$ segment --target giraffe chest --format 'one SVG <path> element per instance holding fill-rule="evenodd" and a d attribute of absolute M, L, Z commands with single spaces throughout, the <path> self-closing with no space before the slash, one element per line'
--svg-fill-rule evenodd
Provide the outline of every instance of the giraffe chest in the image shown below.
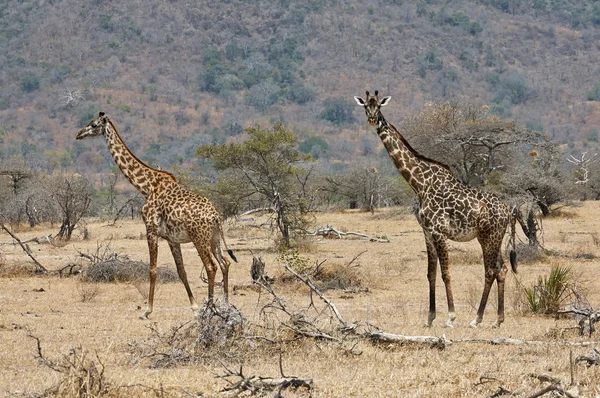
<path fill-rule="evenodd" d="M 477 204 L 470 203 L 468 207 L 464 202 L 452 200 L 444 200 L 440 201 L 426 201 L 419 210 L 417 218 L 423 229 L 432 233 L 444 235 L 448 239 L 460 242 L 470 241 L 478 236 L 478 215 L 479 209 Z"/>

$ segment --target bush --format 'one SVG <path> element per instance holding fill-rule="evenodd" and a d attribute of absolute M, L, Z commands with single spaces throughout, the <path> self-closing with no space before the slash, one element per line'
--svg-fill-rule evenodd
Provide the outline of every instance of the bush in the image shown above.
<path fill-rule="evenodd" d="M 525 289 L 526 295 L 530 310 L 534 313 L 543 314 L 554 314 L 570 300 L 580 300 L 581 294 L 574 280 L 574 276 L 571 267 L 567 266 L 554 265 L 551 269 L 549 276 L 540 276 L 536 285 Z"/>
<path fill-rule="evenodd" d="M 24 77 L 23 77 L 21 81 L 21 89 L 25 92 L 29 93 L 39 89 L 40 87 L 40 81 L 38 77 L 32 75 L 28 75 Z"/>
<path fill-rule="evenodd" d="M 323 102 L 324 109 L 319 116 L 322 119 L 327 120 L 337 125 L 348 123 L 353 123 L 357 121 L 353 114 L 354 108 L 352 104 L 345 100 L 340 98 L 335 99 L 328 99 Z"/>
<path fill-rule="evenodd" d="M 590 101 L 600 101 L 600 81 L 599 81 L 588 91 L 587 96 L 587 100 Z"/>
<path fill-rule="evenodd" d="M 86 282 L 124 282 L 145 281 L 149 281 L 149 268 L 148 264 L 142 262 L 136 261 L 117 259 L 112 259 L 91 264 L 87 269 L 85 275 Z M 176 271 L 169 268 L 157 267 L 157 280 L 166 283 L 180 281 Z"/>

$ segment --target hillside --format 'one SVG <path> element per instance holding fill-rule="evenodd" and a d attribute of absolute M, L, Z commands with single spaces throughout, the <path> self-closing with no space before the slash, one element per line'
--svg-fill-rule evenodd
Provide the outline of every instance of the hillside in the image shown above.
<path fill-rule="evenodd" d="M 0 6 L 0 164 L 50 170 L 107 171 L 112 164 L 102 142 L 74 142 L 75 133 L 101 109 L 111 116 L 131 149 L 149 164 L 166 168 L 194 166 L 194 148 L 203 143 L 218 143 L 239 136 L 245 127 L 281 121 L 297 133 L 325 168 L 382 155 L 380 146 L 351 97 L 375 89 L 394 98 L 385 115 L 397 125 L 428 102 L 455 98 L 488 104 L 492 113 L 504 118 L 512 118 L 531 129 L 543 130 L 575 153 L 597 146 L 600 100 L 600 8 L 595 1 L 496 0 L 420 1 L 385 0 L 374 2 L 312 0 L 303 2 L 284 0 L 278 2 L 233 0 L 192 2 L 177 0 L 115 2 L 108 0 L 81 2 L 73 0 L 9 1 Z"/>

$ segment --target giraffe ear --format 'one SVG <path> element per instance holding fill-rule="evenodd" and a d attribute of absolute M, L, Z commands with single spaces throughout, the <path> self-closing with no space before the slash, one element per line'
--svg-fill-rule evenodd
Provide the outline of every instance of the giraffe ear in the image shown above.
<path fill-rule="evenodd" d="M 354 98 L 358 105 L 363 106 L 365 106 L 365 102 L 361 97 L 355 96 L 354 97 Z"/>
<path fill-rule="evenodd" d="M 391 99 L 391 96 L 387 96 L 383 98 L 380 103 L 380 106 L 384 106 L 388 104 Z"/>

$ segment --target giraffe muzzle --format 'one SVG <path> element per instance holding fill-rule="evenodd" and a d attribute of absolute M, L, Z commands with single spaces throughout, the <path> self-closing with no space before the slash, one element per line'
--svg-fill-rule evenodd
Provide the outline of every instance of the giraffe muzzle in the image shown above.
<path fill-rule="evenodd" d="M 376 121 L 375 118 L 369 118 L 369 123 L 371 126 L 375 126 L 376 125 Z"/>

